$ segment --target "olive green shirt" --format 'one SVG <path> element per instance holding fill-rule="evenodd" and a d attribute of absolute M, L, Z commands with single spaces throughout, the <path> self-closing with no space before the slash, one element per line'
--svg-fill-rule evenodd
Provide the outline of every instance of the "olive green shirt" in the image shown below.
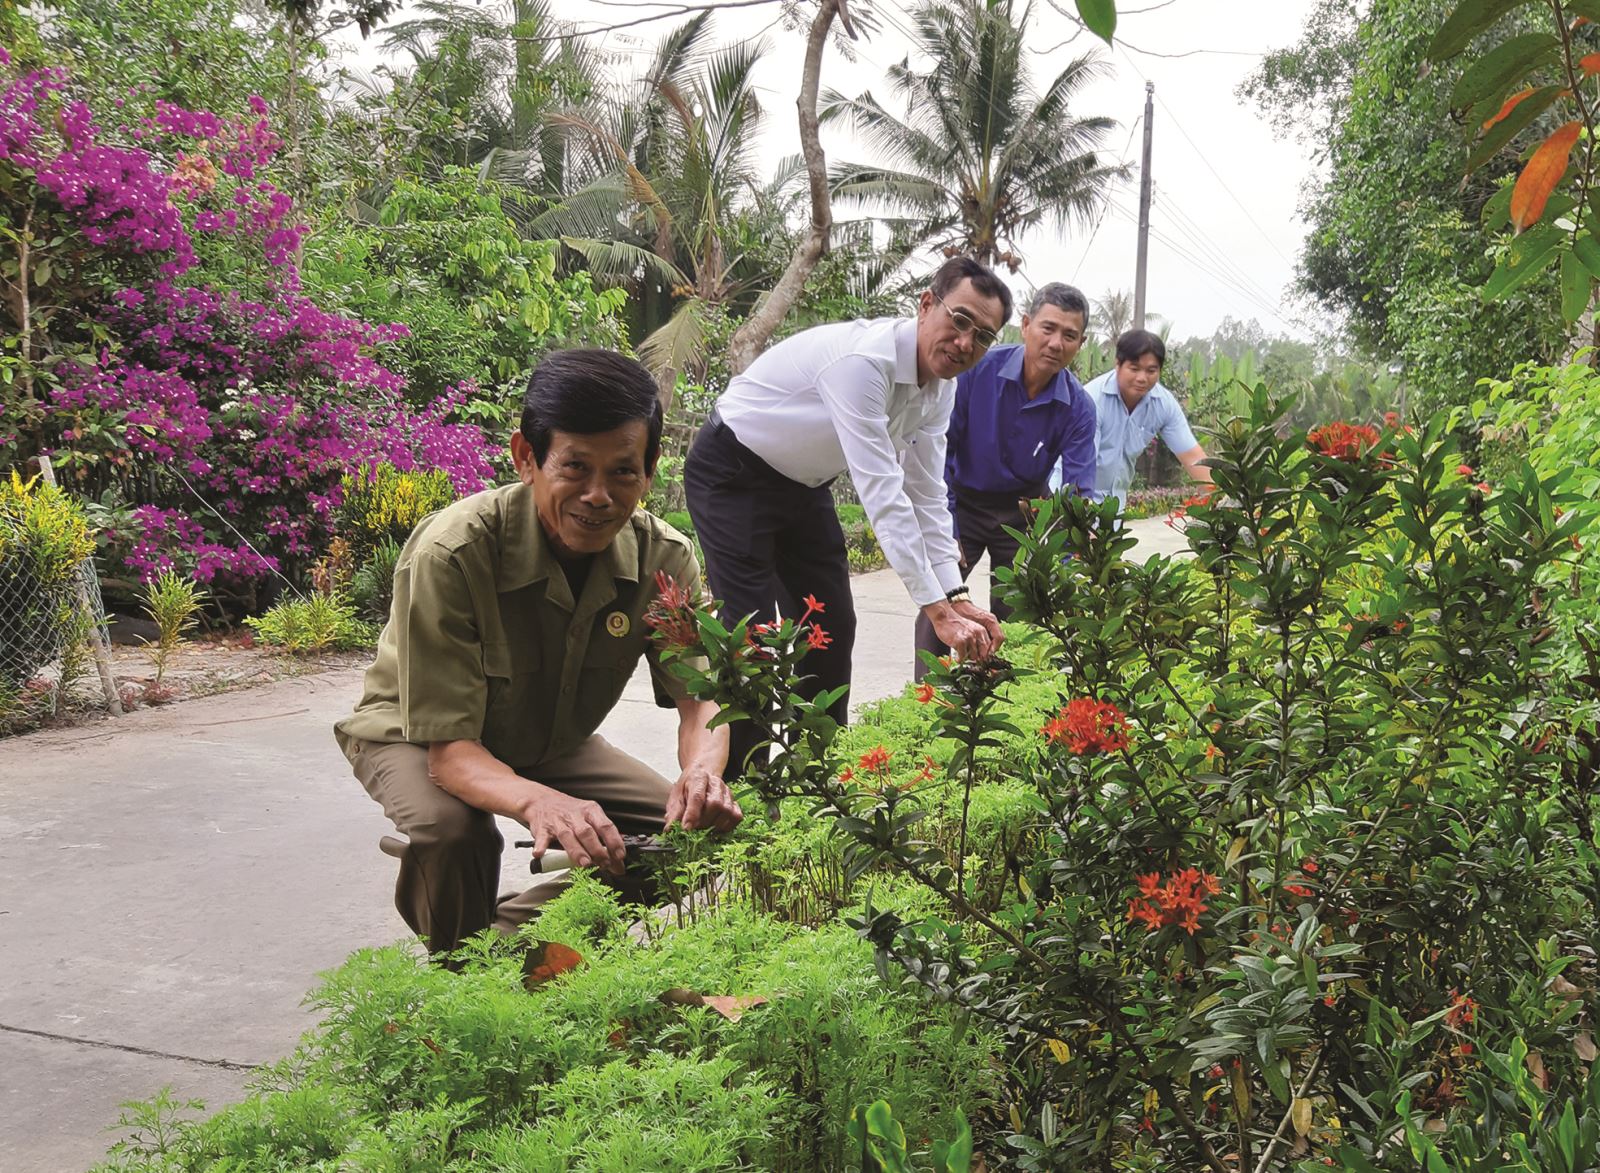
<path fill-rule="evenodd" d="M 335 726 L 342 747 L 351 739 L 419 744 L 473 739 L 513 769 L 525 769 L 560 756 L 587 739 L 616 705 L 642 654 L 648 654 L 658 703 L 668 708 L 687 695 L 683 682 L 664 670 L 642 616 L 657 592 L 654 575 L 662 570 L 684 585 L 698 586 L 699 569 L 688 539 L 642 510 L 593 561 L 577 601 L 538 521 L 532 488 L 519 483 L 475 494 L 421 520 L 397 562 L 392 609 L 356 711 Z"/>

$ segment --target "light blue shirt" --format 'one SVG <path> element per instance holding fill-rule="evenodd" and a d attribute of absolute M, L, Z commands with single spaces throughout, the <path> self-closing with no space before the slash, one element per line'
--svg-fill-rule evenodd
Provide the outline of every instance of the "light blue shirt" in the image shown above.
<path fill-rule="evenodd" d="M 1125 407 L 1118 390 L 1116 369 L 1114 368 L 1088 382 L 1084 387 L 1096 409 L 1096 483 L 1093 499 L 1100 502 L 1110 495 L 1126 501 L 1134 475 L 1136 459 L 1158 434 L 1175 455 L 1194 449 L 1198 442 L 1177 399 L 1164 385 L 1157 383 L 1131 412 Z"/>

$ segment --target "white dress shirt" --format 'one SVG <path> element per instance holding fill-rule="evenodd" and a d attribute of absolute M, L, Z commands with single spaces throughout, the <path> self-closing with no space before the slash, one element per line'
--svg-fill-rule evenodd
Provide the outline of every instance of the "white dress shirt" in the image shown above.
<path fill-rule="evenodd" d="M 719 415 L 741 443 L 786 477 L 814 488 L 847 471 L 885 555 L 918 606 L 939 601 L 962 581 L 944 481 L 945 435 L 954 401 L 955 381 L 935 379 L 923 387 L 917 384 L 916 321 L 900 319 L 875 319 L 822 325 L 791 336 L 765 352 L 730 383 L 718 402 Z"/>

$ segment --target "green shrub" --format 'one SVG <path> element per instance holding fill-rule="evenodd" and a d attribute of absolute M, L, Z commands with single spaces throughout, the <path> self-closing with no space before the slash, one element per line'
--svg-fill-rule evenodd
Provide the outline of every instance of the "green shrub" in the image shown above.
<path fill-rule="evenodd" d="M 691 538 L 695 536 L 695 531 L 691 515 L 687 510 L 676 510 L 662 514 L 662 520 L 683 535 Z"/>
<path fill-rule="evenodd" d="M 1133 560 L 1113 502 L 1047 501 L 1013 568 L 999 572 L 1017 614 L 1049 635 L 1007 644 L 1011 659 L 933 674 L 917 700 L 888 701 L 843 733 L 794 688 L 805 643 L 790 625 L 747 642 L 706 615 L 685 656 L 706 655 L 708 671 L 677 663 L 693 695 L 751 714 L 782 751 L 745 780 L 785 817 L 800 804 L 834 823 L 847 879 L 893 875 L 922 885 L 941 911 L 916 917 L 876 907 L 857 921 L 879 954 L 938 997 L 1005 1025 L 1009 1125 L 979 1122 L 985 1144 L 1005 1144 L 1022 1168 L 1131 1170 L 1261 1168 L 1587 1169 L 1595 1154 L 1593 942 L 1599 937 L 1600 650 L 1588 553 L 1600 535 L 1591 459 L 1512 464 L 1498 483 L 1483 484 L 1455 446 L 1456 419 L 1437 417 L 1424 428 L 1291 430 L 1260 388 L 1248 408 L 1207 446 L 1220 494 L 1188 511 L 1192 560 Z M 1548 422 L 1573 458 L 1593 452 L 1593 428 Z M 1581 370 L 1562 376 L 1563 391 L 1593 405 L 1600 380 Z M 1501 422 L 1527 411 L 1528 400 L 1500 391 Z"/>
<path fill-rule="evenodd" d="M 993 1038 L 873 975 L 870 947 L 840 923 L 818 931 L 802 930 L 730 905 L 641 944 L 625 936 L 615 898 L 594 881 L 581 879 L 524 932 L 565 939 L 584 954 L 583 964 L 553 980 L 525 990 L 518 943 L 487 935 L 464 948 L 461 973 L 430 964 L 412 947 L 360 950 L 327 977 L 310 999 L 323 1016 L 295 1055 L 263 1073 L 251 1098 L 204 1121 L 183 1121 L 163 1098 L 129 1108 L 123 1124 L 134 1132 L 114 1150 L 110 1169 L 301 1168 L 588 1170 L 603 1173 L 733 1170 L 828 1173 L 849 1168 L 849 1108 L 880 1096 L 890 1100 L 912 1136 L 955 1134 L 957 1105 L 987 1107 L 995 1078 Z M 735 1022 L 706 1007 L 668 1003 L 661 996 L 671 990 L 764 997 Z"/>
<path fill-rule="evenodd" d="M 75 621 L 76 604 L 74 578 L 80 564 L 94 551 L 93 538 L 82 508 L 58 489 L 35 480 L 25 481 L 14 470 L 8 480 L 0 477 L 0 713 L 10 707 L 3 698 L 13 697 L 38 671 L 56 660 L 82 626 Z"/>
<path fill-rule="evenodd" d="M 245 619 L 261 641 L 294 654 L 314 655 L 331 651 L 372 647 L 376 641 L 379 629 L 357 617 L 354 607 L 337 592 L 325 594 L 319 593 L 278 603 L 262 615 Z"/>
<path fill-rule="evenodd" d="M 402 546 L 391 537 L 384 535 L 373 548 L 370 557 L 352 576 L 349 588 L 351 602 L 362 618 L 380 624 L 387 621 L 392 603 L 394 576 Z"/>
<path fill-rule="evenodd" d="M 887 564 L 875 535 L 867 519 L 864 508 L 858 504 L 840 503 L 835 506 L 845 538 L 848 559 L 852 573 L 862 573 L 883 568 Z"/>

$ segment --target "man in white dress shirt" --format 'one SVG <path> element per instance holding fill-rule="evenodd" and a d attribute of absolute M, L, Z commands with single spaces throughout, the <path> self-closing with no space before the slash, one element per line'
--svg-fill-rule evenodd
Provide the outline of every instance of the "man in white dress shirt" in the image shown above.
<path fill-rule="evenodd" d="M 962 578 L 944 485 L 945 435 L 954 401 L 955 377 L 976 364 L 1011 314 L 1011 293 L 991 271 L 971 258 L 956 257 L 943 264 L 920 299 L 916 319 L 859 320 L 816 327 L 779 342 L 731 381 L 691 448 L 683 470 L 688 506 L 705 557 L 707 576 L 728 620 L 801 614 L 803 596 L 813 595 L 828 608 L 820 621 L 833 642 L 805 657 L 811 693 L 849 684 L 855 624 L 846 547 L 829 486 L 838 475 L 849 473 L 885 556 L 942 641 L 964 658 L 987 659 L 1003 638 L 993 616 L 973 605 Z M 727 777 L 737 777 L 755 740 L 747 722 L 732 727 Z M 829 710 L 842 724 L 846 718 L 846 695 Z"/>

